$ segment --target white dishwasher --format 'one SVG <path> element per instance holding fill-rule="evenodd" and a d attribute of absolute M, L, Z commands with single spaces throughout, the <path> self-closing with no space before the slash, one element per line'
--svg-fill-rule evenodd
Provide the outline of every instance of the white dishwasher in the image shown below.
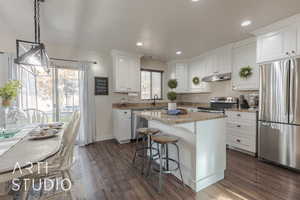
<path fill-rule="evenodd" d="M 115 139 L 121 144 L 125 143 L 129 143 L 131 139 L 131 110 L 113 109 L 113 131 Z"/>

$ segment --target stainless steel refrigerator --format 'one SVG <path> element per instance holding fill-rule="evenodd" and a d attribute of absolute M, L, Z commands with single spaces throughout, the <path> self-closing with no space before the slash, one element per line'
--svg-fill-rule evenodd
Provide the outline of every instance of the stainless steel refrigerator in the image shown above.
<path fill-rule="evenodd" d="M 258 157 L 282 165 L 292 168 L 300 169 L 300 58 L 294 58 L 266 64 L 260 65 L 260 98 L 258 132 Z"/>

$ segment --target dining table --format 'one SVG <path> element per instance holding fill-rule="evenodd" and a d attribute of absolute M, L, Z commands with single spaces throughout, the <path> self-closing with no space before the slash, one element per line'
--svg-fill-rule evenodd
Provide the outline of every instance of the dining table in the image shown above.
<path fill-rule="evenodd" d="M 55 137 L 47 138 L 48 139 L 32 140 L 30 133 L 40 125 L 34 124 L 32 125 L 28 125 L 21 127 L 18 133 L 14 136 L 10 138 L 0 138 L 0 200 L 2 195 L 7 195 L 10 182 L 12 180 L 15 178 L 20 178 L 30 172 L 26 170 L 14 170 L 17 169 L 24 169 L 29 166 L 33 165 L 37 165 L 38 163 L 43 162 L 52 157 L 60 150 L 64 128 L 60 129 L 59 130 Z"/>

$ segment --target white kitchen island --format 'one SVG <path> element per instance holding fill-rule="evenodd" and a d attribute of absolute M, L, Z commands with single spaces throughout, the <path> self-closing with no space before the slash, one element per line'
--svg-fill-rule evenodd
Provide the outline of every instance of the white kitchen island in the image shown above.
<path fill-rule="evenodd" d="M 217 114 L 198 112 L 189 113 L 185 115 L 171 116 L 166 114 L 166 111 L 145 111 L 135 113 L 140 116 L 147 119 L 149 123 L 149 127 L 161 129 L 160 130 L 164 133 L 176 136 L 181 139 L 178 143 L 180 151 L 180 160 L 183 177 L 185 183 L 197 192 L 223 179 L 224 179 L 224 171 L 226 168 L 226 146 L 225 123 L 225 115 L 221 114 Z M 169 156 L 177 159 L 175 149 L 173 145 L 169 145 Z M 179 178 L 179 172 L 173 172 L 174 175 Z"/>

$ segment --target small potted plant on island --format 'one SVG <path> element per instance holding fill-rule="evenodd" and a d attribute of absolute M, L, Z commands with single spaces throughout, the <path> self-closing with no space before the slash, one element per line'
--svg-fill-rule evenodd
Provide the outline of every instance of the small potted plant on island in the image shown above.
<path fill-rule="evenodd" d="M 177 98 L 177 93 L 174 91 L 172 90 L 176 89 L 178 84 L 176 79 L 170 79 L 168 82 L 168 86 L 171 90 L 170 93 L 169 91 L 167 95 L 168 99 L 172 102 L 168 103 L 168 110 L 176 110 L 177 105 L 176 104 L 176 103 L 172 101 L 175 101 Z"/>

